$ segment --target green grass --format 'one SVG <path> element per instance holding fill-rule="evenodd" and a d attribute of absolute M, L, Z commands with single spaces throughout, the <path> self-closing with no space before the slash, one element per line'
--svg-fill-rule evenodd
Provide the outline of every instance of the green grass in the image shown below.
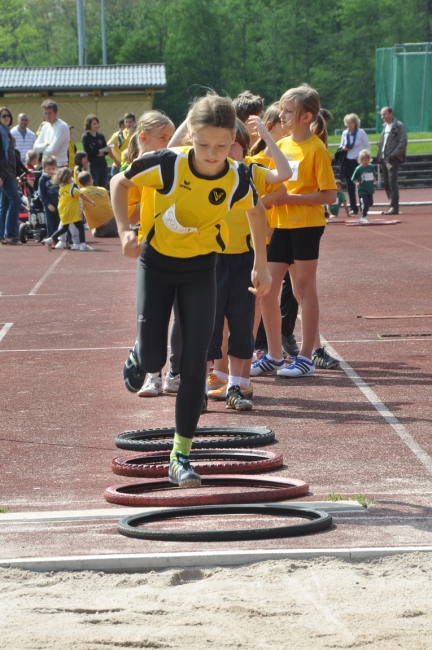
<path fill-rule="evenodd" d="M 325 501 L 330 501 L 334 502 L 344 500 L 350 500 L 357 501 L 363 508 L 367 508 L 375 502 L 366 498 L 365 495 L 359 493 L 354 496 L 347 496 L 345 497 L 339 494 L 331 493 L 322 499 Z"/>
<path fill-rule="evenodd" d="M 7 506 L 5 507 L 0 507 L 0 513 L 3 513 L 4 514 L 9 512 L 10 510 L 11 509 Z"/>
<path fill-rule="evenodd" d="M 432 142 L 427 143 L 416 143 L 408 144 L 407 153 L 408 155 L 421 154 L 432 154 Z M 432 132 L 413 132 L 408 134 L 408 140 L 415 139 L 432 139 Z M 380 134 L 367 133 L 370 142 L 378 142 L 380 138 Z M 329 135 L 329 143 L 340 144 L 341 136 Z M 378 145 L 372 145 L 371 152 L 374 157 L 377 153 L 378 149 Z M 334 153 L 335 149 L 334 147 L 330 147 L 330 153 Z"/>

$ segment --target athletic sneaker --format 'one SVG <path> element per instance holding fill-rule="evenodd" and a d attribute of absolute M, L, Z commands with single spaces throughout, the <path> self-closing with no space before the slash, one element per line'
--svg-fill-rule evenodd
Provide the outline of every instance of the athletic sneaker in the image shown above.
<path fill-rule="evenodd" d="M 79 247 L 79 250 L 82 251 L 94 251 L 94 249 L 87 244 L 85 243 L 81 243 Z"/>
<path fill-rule="evenodd" d="M 72 250 L 77 250 L 77 251 L 81 250 L 80 245 L 81 244 L 72 244 L 71 249 Z"/>
<path fill-rule="evenodd" d="M 232 409 L 241 411 L 246 410 L 251 410 L 253 407 L 253 402 L 247 399 L 243 396 L 239 386 L 234 385 L 230 387 L 227 393 L 226 400 L 226 409 Z"/>
<path fill-rule="evenodd" d="M 369 223 L 369 221 L 368 217 L 361 217 L 359 221 L 359 223 L 363 223 L 364 224 Z"/>
<path fill-rule="evenodd" d="M 176 484 L 180 487 L 189 488 L 201 487 L 201 477 L 191 468 L 189 456 L 186 456 L 176 451 L 176 459 L 170 461 L 169 470 L 168 474 L 170 483 Z"/>
<path fill-rule="evenodd" d="M 269 358 L 267 354 L 266 354 L 251 365 L 250 376 L 271 375 L 276 374 L 277 371 L 285 366 L 285 360 L 277 362 Z"/>
<path fill-rule="evenodd" d="M 163 391 L 162 384 L 162 378 L 160 374 L 154 378 L 149 374 L 142 388 L 137 393 L 139 397 L 156 397 L 160 395 Z"/>
<path fill-rule="evenodd" d="M 177 393 L 179 389 L 180 383 L 180 374 L 174 375 L 169 372 L 165 375 L 165 380 L 163 390 L 169 393 Z"/>
<path fill-rule="evenodd" d="M 50 252 L 54 245 L 54 240 L 50 237 L 43 239 L 43 242 L 46 246 Z"/>
<path fill-rule="evenodd" d="M 298 355 L 300 351 L 297 344 L 294 334 L 287 337 L 282 334 L 282 347 L 283 351 L 290 357 L 294 357 Z"/>
<path fill-rule="evenodd" d="M 315 350 L 312 355 L 312 359 L 314 363 L 315 367 L 327 369 L 332 369 L 340 367 L 340 361 L 337 359 L 332 357 L 325 352 L 325 346 Z"/>
<path fill-rule="evenodd" d="M 201 413 L 204 413 L 208 411 L 208 396 L 209 395 L 205 394 L 202 408 Z"/>
<path fill-rule="evenodd" d="M 67 247 L 67 245 L 65 241 L 63 241 L 59 240 L 57 244 L 53 247 L 56 249 L 66 249 Z"/>
<path fill-rule="evenodd" d="M 209 396 L 210 398 L 222 401 L 225 400 L 227 396 L 228 382 L 223 385 L 220 389 L 209 392 Z M 240 385 L 240 390 L 243 396 L 247 398 L 253 398 L 253 387 L 251 383 L 248 387 Z"/>
<path fill-rule="evenodd" d="M 130 354 L 125 363 L 123 369 L 123 376 L 125 385 L 127 389 L 131 392 L 135 393 L 139 391 L 142 387 L 144 383 L 145 378 L 145 374 L 138 364 L 135 349 L 130 350 Z"/>
<path fill-rule="evenodd" d="M 222 380 L 216 375 L 212 372 L 210 372 L 207 379 L 207 384 L 209 392 L 213 392 L 214 390 L 218 390 L 223 387 L 226 386 L 227 382 Z"/>
<path fill-rule="evenodd" d="M 313 362 L 305 357 L 301 356 L 297 356 L 290 365 L 277 371 L 277 375 L 279 376 L 296 378 L 297 377 L 303 377 L 310 376 L 314 374 L 315 367 Z"/>

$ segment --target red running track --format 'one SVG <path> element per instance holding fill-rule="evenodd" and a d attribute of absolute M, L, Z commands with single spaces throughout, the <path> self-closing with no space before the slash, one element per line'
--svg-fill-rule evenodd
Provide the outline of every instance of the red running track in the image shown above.
<path fill-rule="evenodd" d="M 253 412 L 226 412 L 224 403 L 210 401 L 210 412 L 202 416 L 200 425 L 267 425 L 276 431 L 277 442 L 269 448 L 284 455 L 285 466 L 272 475 L 298 478 L 310 484 L 310 494 L 294 503 L 319 499 L 333 492 L 348 496 L 360 493 L 377 502 L 370 512 L 335 515 L 333 529 L 305 538 L 212 544 L 211 550 L 430 545 L 432 526 L 432 476 L 431 397 L 432 319 L 366 320 L 357 317 L 363 314 L 431 314 L 432 222 L 430 208 L 404 208 L 400 225 L 377 228 L 329 227 L 324 235 L 319 270 L 322 336 L 344 361 L 344 370 L 318 370 L 314 377 L 292 380 L 274 377 L 256 379 Z M 0 353 L 2 470 L 0 476 L 0 506 L 9 506 L 12 512 L 111 509 L 102 496 L 105 488 L 117 482 L 109 466 L 118 452 L 113 443 L 114 436 L 124 430 L 173 425 L 175 396 L 167 394 L 154 399 L 141 399 L 125 391 L 120 370 L 134 338 L 134 304 L 135 262 L 122 257 L 118 240 L 94 240 L 95 253 L 48 251 L 30 241 L 25 247 L 0 247 Z M 0 558 L 205 550 L 205 545 L 130 539 L 117 534 L 115 520 L 12 524 L 0 513 Z M 432 190 L 417 191 L 414 201 L 432 199 Z M 402 200 L 413 200 L 412 194 L 402 193 Z M 401 335 L 396 338 L 379 338 L 383 334 Z"/>

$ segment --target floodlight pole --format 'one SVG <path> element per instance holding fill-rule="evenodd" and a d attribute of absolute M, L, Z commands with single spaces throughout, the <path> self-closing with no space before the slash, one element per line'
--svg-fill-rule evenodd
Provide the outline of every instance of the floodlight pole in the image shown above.
<path fill-rule="evenodd" d="M 105 0 L 101 0 L 101 26 L 102 48 L 102 63 L 104 66 L 107 65 L 107 54 L 106 39 L 105 16 Z"/>
<path fill-rule="evenodd" d="M 84 5 L 83 0 L 77 0 L 77 13 L 78 35 L 79 64 L 81 66 L 87 65 L 85 30 L 84 9 Z"/>

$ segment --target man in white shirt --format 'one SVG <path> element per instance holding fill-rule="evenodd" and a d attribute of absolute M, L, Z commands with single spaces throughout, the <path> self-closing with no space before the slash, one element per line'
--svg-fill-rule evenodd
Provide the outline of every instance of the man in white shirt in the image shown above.
<path fill-rule="evenodd" d="M 11 134 L 14 136 L 16 144 L 16 148 L 20 154 L 21 160 L 25 165 L 27 151 L 31 150 L 36 140 L 36 134 L 26 127 L 28 127 L 29 119 L 27 115 L 23 113 L 18 115 L 18 124 L 11 129 Z"/>
<path fill-rule="evenodd" d="M 383 121 L 383 129 L 379 143 L 377 160 L 381 167 L 383 177 L 384 187 L 390 203 L 389 209 L 384 214 L 399 214 L 399 199 L 398 176 L 400 165 L 405 162 L 407 145 L 407 135 L 403 123 L 395 119 L 392 108 L 388 107 L 382 107 L 380 115 Z"/>
<path fill-rule="evenodd" d="M 58 107 L 55 101 L 49 100 L 45 100 L 41 106 L 45 122 L 35 143 L 33 149 L 38 153 L 42 153 L 44 157 L 52 154 L 57 160 L 58 167 L 68 167 L 68 150 L 70 138 L 70 133 L 68 125 L 63 121 L 58 118 Z"/>

